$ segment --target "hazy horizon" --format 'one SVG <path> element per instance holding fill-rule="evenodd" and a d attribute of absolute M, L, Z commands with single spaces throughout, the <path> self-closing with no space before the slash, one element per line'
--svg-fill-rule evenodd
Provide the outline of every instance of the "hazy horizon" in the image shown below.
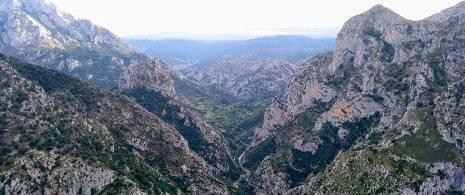
<path fill-rule="evenodd" d="M 138 38 L 157 39 L 233 40 L 243 40 L 265 36 L 284 35 L 301 35 L 316 38 L 335 38 L 341 27 L 349 18 L 364 12 L 378 4 L 384 5 L 404 17 L 411 20 L 420 20 L 457 4 L 462 0 L 430 1 L 372 0 L 344 1 L 329 0 L 314 2 L 304 0 L 272 1 L 257 0 L 253 1 L 240 0 L 232 1 L 200 0 L 196 1 L 178 0 L 167 1 L 129 0 L 116 1 L 104 0 L 45 0 L 55 4 L 58 8 L 71 14 L 77 18 L 85 18 L 100 26 L 104 27 L 121 37 L 128 39 Z"/>
<path fill-rule="evenodd" d="M 217 41 L 225 40 L 227 41 L 244 40 L 248 40 L 262 37 L 283 36 L 304 36 L 317 39 L 331 38 L 335 39 L 340 28 L 328 28 L 326 29 L 316 29 L 314 33 L 309 34 L 301 33 L 300 34 L 298 30 L 294 31 L 289 31 L 285 32 L 277 30 L 271 30 L 272 33 L 255 33 L 251 32 L 247 33 L 246 32 L 237 34 L 200 34 L 191 33 L 175 32 L 147 33 L 143 33 L 130 35 L 124 35 L 120 37 L 126 39 L 144 39 L 153 40 L 176 39 L 192 40 Z M 322 31 L 324 33 L 318 33 Z M 305 30 L 304 28 L 300 30 Z"/>

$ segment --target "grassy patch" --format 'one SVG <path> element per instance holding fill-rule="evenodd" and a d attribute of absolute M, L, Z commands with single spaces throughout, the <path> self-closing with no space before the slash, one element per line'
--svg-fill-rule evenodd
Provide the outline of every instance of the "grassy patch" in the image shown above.
<path fill-rule="evenodd" d="M 441 135 L 436 128 L 436 120 L 433 115 L 433 107 L 429 106 L 409 113 L 407 117 L 410 123 L 421 123 L 416 133 L 412 135 L 406 135 L 396 140 L 393 146 L 388 150 L 400 156 L 412 157 L 426 163 L 449 162 L 454 162 L 458 163 L 462 161 L 462 158 L 458 149 L 454 145 L 443 140 Z"/>
<path fill-rule="evenodd" d="M 392 193 L 397 189 L 408 188 L 418 191 L 421 184 L 425 178 L 431 177 L 435 174 L 429 172 L 423 167 L 416 163 L 409 162 L 405 160 L 396 160 L 391 156 L 387 150 L 379 151 L 373 150 L 371 151 L 351 151 L 345 152 L 338 156 L 337 159 L 329 171 L 326 172 L 314 183 L 313 188 L 318 189 L 325 194 L 369 194 Z"/>

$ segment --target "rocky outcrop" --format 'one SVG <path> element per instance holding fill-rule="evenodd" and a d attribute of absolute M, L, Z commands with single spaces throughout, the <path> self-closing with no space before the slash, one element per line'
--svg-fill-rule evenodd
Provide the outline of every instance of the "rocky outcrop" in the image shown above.
<path fill-rule="evenodd" d="M 173 82 L 168 74 L 162 66 L 166 66 L 161 58 L 156 58 L 151 60 L 147 63 L 143 65 L 135 64 L 130 65 L 120 76 L 119 80 L 118 85 L 121 90 L 126 90 L 133 89 L 139 87 L 143 87 L 152 91 L 159 92 L 164 96 L 175 99 L 177 99 L 175 90 L 173 84 Z"/>
<path fill-rule="evenodd" d="M 454 166 L 461 166 L 460 161 L 453 160 L 458 152 L 463 151 L 463 122 L 465 118 L 461 112 L 464 99 L 463 88 L 464 62 L 463 19 L 465 15 L 463 3 L 421 21 L 409 21 L 385 7 L 378 5 L 364 13 L 353 17 L 346 22 L 338 35 L 334 51 L 318 55 L 301 65 L 291 80 L 283 95 L 275 100 L 266 111 L 262 127 L 255 129 L 255 135 L 242 163 L 250 168 L 260 164 L 252 176 L 263 179 L 247 183 L 257 191 L 264 194 L 262 187 L 272 178 L 276 181 L 285 181 L 289 188 L 296 188 L 288 192 L 333 193 L 356 192 L 351 189 L 379 193 L 385 190 L 400 190 L 394 175 L 383 175 L 388 180 L 378 181 L 370 177 L 379 173 L 367 173 L 371 183 L 371 188 L 366 188 L 359 182 L 337 176 L 343 170 L 335 171 L 337 167 L 346 167 L 349 161 L 363 164 L 367 154 L 350 151 L 355 148 L 364 151 L 370 151 L 373 147 L 383 152 L 397 163 L 404 162 L 410 166 L 427 167 L 435 163 L 453 161 Z M 413 172 L 423 179 L 416 187 L 406 186 L 407 192 L 442 193 L 455 190 L 463 190 L 461 180 L 445 169 L 441 169 L 440 173 L 430 170 L 430 175 L 419 172 Z M 426 145 L 441 145 L 449 151 L 450 159 L 429 159 L 403 150 L 410 139 L 419 142 L 425 138 L 412 138 L 422 133 L 426 138 Z M 392 164 L 388 167 L 371 156 L 369 162 L 374 163 L 373 171 L 378 171 L 381 175 L 398 164 Z M 364 180 L 363 171 L 353 169 L 343 173 L 347 176 Z M 265 145 L 270 144 L 269 140 L 276 140 L 277 150 L 265 150 Z M 339 180 L 346 182 L 352 186 L 337 188 L 346 184 L 336 184 Z M 445 186 L 446 182 L 448 187 L 434 190 L 434 186 Z M 353 157 L 340 159 L 349 152 Z M 392 144 L 398 140 L 408 140 L 400 144 Z M 414 179 L 406 179 L 406 183 L 416 182 Z M 432 152 L 444 153 L 435 148 Z M 428 121 L 435 124 L 425 125 Z M 266 167 L 269 171 L 263 172 Z"/>
<path fill-rule="evenodd" d="M 50 68 L 75 74 L 82 78 L 104 87 L 111 88 L 117 86 L 117 79 L 122 70 L 130 64 L 131 60 L 144 61 L 148 59 L 145 55 L 135 53 L 131 47 L 121 39 L 106 29 L 95 25 L 89 21 L 84 19 L 76 19 L 71 15 L 57 9 L 55 5 L 48 3 L 44 0 L 4 0 L 0 5 L 0 33 L 1 47 L 0 52 L 14 56 L 29 62 L 43 65 Z"/>
<path fill-rule="evenodd" d="M 272 97 L 278 92 L 283 90 L 293 74 L 295 70 L 295 65 L 282 60 L 268 61 L 239 61 L 219 61 L 207 72 L 190 72 L 186 76 L 204 85 L 215 85 L 242 100 L 261 99 Z"/>

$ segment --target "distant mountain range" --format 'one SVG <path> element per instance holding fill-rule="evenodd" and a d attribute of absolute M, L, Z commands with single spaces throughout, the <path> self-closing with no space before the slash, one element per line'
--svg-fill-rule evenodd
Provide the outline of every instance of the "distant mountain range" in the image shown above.
<path fill-rule="evenodd" d="M 331 50 L 334 46 L 336 40 L 332 38 L 322 38 L 316 39 L 304 36 L 300 36 L 296 35 L 292 36 L 279 35 L 279 36 L 262 37 L 254 39 L 235 41 L 210 41 L 188 40 L 176 39 L 154 40 L 126 40 L 136 51 L 148 54 L 154 57 L 158 56 L 163 58 L 169 64 L 183 68 L 189 67 L 186 71 L 195 70 L 207 70 L 218 61 L 223 60 L 242 60 L 246 61 L 275 60 L 282 59 L 292 63 L 296 64 L 313 56 L 318 53 Z"/>

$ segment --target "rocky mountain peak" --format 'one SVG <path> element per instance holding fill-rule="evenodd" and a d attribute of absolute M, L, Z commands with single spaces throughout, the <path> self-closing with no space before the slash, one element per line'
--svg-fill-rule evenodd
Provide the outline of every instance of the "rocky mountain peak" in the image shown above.
<path fill-rule="evenodd" d="M 343 26 L 337 38 L 348 35 L 360 29 L 365 28 L 368 26 L 382 26 L 386 24 L 393 24 L 403 22 L 407 20 L 401 16 L 390 9 L 378 4 L 365 12 L 349 19 Z"/>
<path fill-rule="evenodd" d="M 143 65 L 136 63 L 131 64 L 120 76 L 118 85 L 121 90 L 133 89 L 137 87 L 144 87 L 147 89 L 159 92 L 163 95 L 170 98 L 177 99 L 176 93 L 174 87 L 173 82 L 170 77 L 167 73 L 163 68 L 163 66 L 167 66 L 161 58 L 155 58 Z"/>
<path fill-rule="evenodd" d="M 414 194 L 443 193 L 454 190 L 463 191 L 463 180 L 457 180 L 463 173 L 463 126 L 465 117 L 463 113 L 464 97 L 464 26 L 462 22 L 465 15 L 461 14 L 464 6 L 464 2 L 444 11 L 430 20 L 414 21 L 407 20 L 383 6 L 376 6 L 364 13 L 354 17 L 347 21 L 338 36 L 334 51 L 315 56 L 300 66 L 282 96 L 276 98 L 265 112 L 263 127 L 255 129 L 255 135 L 252 143 L 241 159 L 244 167 L 254 171 L 249 183 L 257 194 L 271 192 L 285 193 L 287 188 L 294 188 L 298 182 L 309 184 L 299 189 L 295 188 L 288 194 L 332 194 L 342 192 L 350 194 L 359 190 L 366 192 L 398 190 L 400 194 Z M 400 187 L 393 184 L 399 182 L 396 175 L 385 175 L 384 162 L 373 160 L 381 152 L 383 157 L 425 168 L 428 172 L 415 171 L 419 178 L 423 178 L 417 187 L 407 186 Z M 352 179 L 362 171 L 352 169 L 351 161 L 357 161 L 363 171 L 367 171 L 366 176 L 372 176 L 375 171 L 384 176 L 372 178 L 395 178 L 390 182 L 370 180 L 369 189 L 360 184 L 360 180 L 349 181 L 338 177 L 343 174 Z M 453 183 L 452 187 L 438 188 L 430 186 L 442 186 L 438 183 Z M 351 167 L 346 175 L 338 167 Z M 433 158 L 445 154 L 451 155 L 448 159 Z M 383 169 L 365 167 L 369 164 L 375 164 Z M 346 187 L 329 190 L 325 189 L 341 185 Z M 418 154 L 429 150 L 432 153 L 424 156 Z M 335 140 L 347 145 L 340 148 Z M 441 145 L 448 150 L 440 150 L 436 145 Z M 444 163 L 454 162 L 449 169 Z M 442 167 L 434 171 L 428 167 Z M 440 177 L 437 173 L 447 173 Z M 374 155 L 366 158 L 365 154 Z M 332 159 L 324 162 L 323 158 Z"/>
<path fill-rule="evenodd" d="M 44 0 L 7 0 L 0 3 L 0 22 L 4 23 L 4 27 L 1 30 L 1 35 L 3 42 L 14 47 L 34 47 L 61 48 L 85 42 L 91 42 L 95 44 L 99 44 L 104 43 L 113 46 L 116 50 L 128 52 L 133 52 L 132 48 L 126 43 L 106 29 L 93 25 L 90 21 L 83 19 L 76 19 L 72 16 L 60 10 L 53 4 L 49 3 Z"/>
<path fill-rule="evenodd" d="M 404 18 L 393 11 L 381 5 L 377 5 L 369 10 L 359 15 L 352 17 L 346 22 L 338 35 L 334 52 L 334 60 L 330 67 L 331 72 L 334 72 L 342 64 L 346 61 L 351 61 L 355 67 L 359 67 L 366 63 L 369 58 L 370 57 L 361 55 L 368 50 L 372 50 L 378 48 L 383 48 L 390 54 L 386 54 L 384 61 L 392 62 L 399 59 L 395 51 L 396 46 L 410 37 L 411 33 L 419 34 L 411 37 L 421 38 L 428 33 L 412 31 L 411 21 Z M 377 53 L 380 51 L 373 51 L 373 53 Z M 425 29 L 425 31 L 429 31 L 429 29 Z"/>

